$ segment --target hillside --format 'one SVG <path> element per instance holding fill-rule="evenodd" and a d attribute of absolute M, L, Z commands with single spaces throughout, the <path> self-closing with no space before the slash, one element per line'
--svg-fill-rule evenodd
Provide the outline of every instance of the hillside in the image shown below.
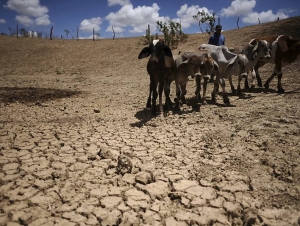
<path fill-rule="evenodd" d="M 256 86 L 252 92 L 243 89 L 241 95 L 231 94 L 227 83 L 226 89 L 229 93 L 230 105 L 223 105 L 222 96 L 218 94 L 216 104 L 211 101 L 212 82 L 208 84 L 207 105 L 203 105 L 194 98 L 195 85 L 192 79 L 187 84 L 187 103 L 181 105 L 180 111 L 173 110 L 153 118 L 150 110 L 145 108 L 149 90 L 149 77 L 146 71 L 147 59 L 137 60 L 138 55 L 144 46 L 140 44 L 140 37 L 96 40 L 54 40 L 0 36 L 0 225 L 164 225 L 168 226 L 179 225 L 245 225 L 249 226 L 270 225 L 290 225 L 295 226 L 300 224 L 300 80 L 300 59 L 284 67 L 282 83 L 286 93 L 277 94 L 277 77 L 272 81 L 268 90 Z M 289 19 L 222 32 L 226 37 L 227 45 L 237 50 L 257 36 L 285 34 L 300 39 L 300 16 Z M 189 35 L 188 41 L 179 45 L 173 52 L 192 50 L 209 39 L 207 34 Z M 274 65 L 268 64 L 259 70 L 264 83 L 271 75 Z M 171 100 L 175 97 L 175 86 L 171 83 Z"/>

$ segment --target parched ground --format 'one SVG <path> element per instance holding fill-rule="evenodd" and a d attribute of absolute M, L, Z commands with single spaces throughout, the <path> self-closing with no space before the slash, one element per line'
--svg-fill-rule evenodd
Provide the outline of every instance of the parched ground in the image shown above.
<path fill-rule="evenodd" d="M 167 116 L 151 117 L 151 112 L 145 108 L 148 92 L 149 78 L 146 72 L 147 59 L 138 60 L 137 56 L 143 47 L 139 37 L 97 41 L 53 40 L 7 37 L 1 36 L 0 42 L 0 225 L 165 225 L 169 226 L 182 225 L 300 225 L 300 79 L 299 75 L 300 59 L 283 69 L 283 83 L 285 94 L 276 94 L 277 78 L 273 79 L 269 91 L 256 87 L 253 92 L 244 92 L 242 96 L 230 95 L 231 106 L 223 105 L 221 95 L 217 99 L 217 104 L 209 103 L 203 106 L 194 102 L 193 95 L 196 86 L 192 80 L 188 83 L 187 104 L 183 105 L 180 112 L 169 112 Z M 223 32 L 229 47 L 239 48 L 256 36 L 275 34 L 286 34 L 300 39 L 299 29 L 300 17 Z M 190 35 L 188 41 L 172 51 L 175 56 L 178 51 L 192 50 L 202 43 L 207 43 L 208 34 Z M 267 65 L 259 70 L 264 82 L 269 77 L 274 65 Z M 171 85 L 171 99 L 175 97 L 174 84 Z M 212 88 L 210 83 L 208 97 Z"/>

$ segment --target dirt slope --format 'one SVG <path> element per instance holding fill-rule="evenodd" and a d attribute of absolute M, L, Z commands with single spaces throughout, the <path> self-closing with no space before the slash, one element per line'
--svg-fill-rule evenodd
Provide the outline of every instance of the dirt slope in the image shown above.
<path fill-rule="evenodd" d="M 300 225 L 300 132 L 299 103 L 300 95 L 299 60 L 284 68 L 282 80 L 286 93 L 281 95 L 276 94 L 276 77 L 267 91 L 256 87 L 253 93 L 244 92 L 242 96 L 230 95 L 231 106 L 223 106 L 221 96 L 217 100 L 217 104 L 200 105 L 195 103 L 193 96 L 195 85 L 192 79 L 188 84 L 188 103 L 182 106 L 181 112 L 169 112 L 167 117 L 159 116 L 152 119 L 150 111 L 144 108 L 148 94 L 149 77 L 146 72 L 147 59 L 138 60 L 137 56 L 144 46 L 139 44 L 140 37 L 93 41 L 87 40 L 51 40 L 0 36 L 0 225 L 118 225 Z M 300 39 L 300 16 L 288 19 L 224 32 L 229 47 L 239 48 L 257 36 L 284 34 Z M 207 42 L 208 34 L 189 35 L 189 40 L 172 52 L 195 49 L 199 45 Z M 267 65 L 260 70 L 263 82 L 269 77 L 274 65 Z M 171 95 L 173 100 L 175 92 L 172 84 Z"/>

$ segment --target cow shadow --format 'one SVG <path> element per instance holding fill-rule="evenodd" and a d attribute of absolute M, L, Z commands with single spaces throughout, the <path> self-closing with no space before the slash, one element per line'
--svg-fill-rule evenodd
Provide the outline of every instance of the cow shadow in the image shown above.
<path fill-rule="evenodd" d="M 144 125 L 154 117 L 156 116 L 153 116 L 150 109 L 145 108 L 141 110 L 137 112 L 136 112 L 134 116 L 140 121 L 133 123 L 129 124 L 133 127 L 137 127 L 140 128 Z"/>
<path fill-rule="evenodd" d="M 71 96 L 78 95 L 82 93 L 81 91 L 77 91 L 60 89 L 42 88 L 28 87 L 0 87 L 0 103 L 2 103 L 9 104 L 18 102 L 19 103 L 40 103 L 52 100 L 71 97 Z"/>

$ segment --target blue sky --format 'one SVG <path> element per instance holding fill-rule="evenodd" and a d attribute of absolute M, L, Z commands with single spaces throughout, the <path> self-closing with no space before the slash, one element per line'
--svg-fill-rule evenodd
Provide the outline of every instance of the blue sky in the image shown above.
<path fill-rule="evenodd" d="M 157 32 L 155 22 L 158 20 L 163 21 L 166 19 L 170 19 L 174 21 L 181 21 L 183 32 L 187 34 L 193 34 L 200 31 L 197 21 L 192 16 L 203 10 L 208 13 L 215 12 L 216 16 L 219 17 L 224 30 L 228 30 L 237 28 L 236 21 L 240 16 L 239 25 L 241 27 L 258 24 L 258 17 L 261 23 L 278 20 L 277 18 L 283 19 L 300 15 L 300 0 L 202 0 L 196 0 L 174 1 L 158 0 L 154 1 L 146 0 L 68 0 L 0 0 L 0 31 L 9 34 L 9 27 L 15 30 L 17 23 L 20 28 L 24 28 L 28 31 L 36 31 L 50 34 L 50 27 L 53 26 L 53 36 L 66 36 L 65 30 L 70 30 L 69 37 L 76 36 L 76 29 L 79 28 L 79 36 L 82 38 L 91 38 L 93 28 L 103 38 L 109 38 L 113 37 L 112 28 L 113 25 L 117 37 L 125 37 L 140 36 L 144 34 L 148 24 L 150 24 L 151 31 L 154 35 Z M 202 25 L 202 29 L 205 30 L 206 25 Z"/>

